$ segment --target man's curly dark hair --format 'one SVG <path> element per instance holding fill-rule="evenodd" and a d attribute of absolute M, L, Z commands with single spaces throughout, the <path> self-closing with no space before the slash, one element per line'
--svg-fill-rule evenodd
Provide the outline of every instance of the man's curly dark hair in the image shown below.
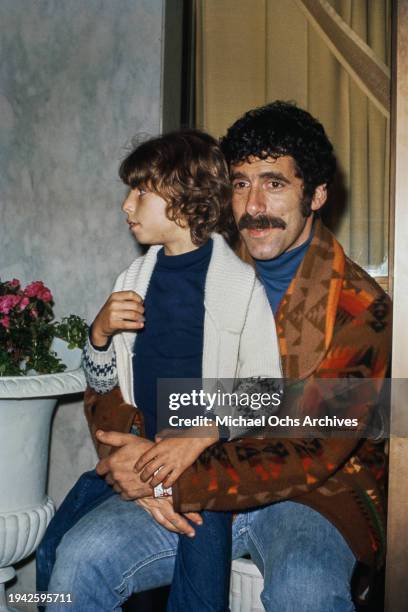
<path fill-rule="evenodd" d="M 119 175 L 123 182 L 132 189 L 140 187 L 147 188 L 162 197 L 167 203 L 166 214 L 169 219 L 180 225 L 187 223 L 190 229 L 192 242 L 197 245 L 205 244 L 212 231 L 218 231 L 228 238 L 233 222 L 231 208 L 231 187 L 227 164 L 217 141 L 211 136 L 199 130 L 193 129 L 182 129 L 156 137 L 135 145 L 134 149 L 123 161 L 119 169 Z"/>
<path fill-rule="evenodd" d="M 299 108 L 293 103 L 278 100 L 259 108 L 249 111 L 234 123 L 227 132 L 226 136 L 221 139 L 221 147 L 229 166 L 249 161 L 252 156 L 262 159 L 290 156 L 294 159 L 296 175 L 304 181 L 304 195 L 302 205 L 303 214 L 309 217 L 311 201 L 317 186 L 324 184 L 329 186 L 335 176 L 336 162 L 332 146 L 322 125 L 306 111 Z"/>

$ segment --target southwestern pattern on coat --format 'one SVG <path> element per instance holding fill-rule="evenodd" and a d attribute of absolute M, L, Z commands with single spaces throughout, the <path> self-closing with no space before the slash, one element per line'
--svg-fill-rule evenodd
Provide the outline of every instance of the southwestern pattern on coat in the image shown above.
<path fill-rule="evenodd" d="M 210 447 L 181 477 L 173 488 L 175 508 L 183 512 L 202 509 L 237 510 L 288 499 L 311 506 L 332 521 L 342 533 L 361 562 L 377 567 L 383 564 L 385 511 L 384 492 L 384 454 L 382 446 L 365 440 L 363 429 L 360 439 L 347 437 L 323 438 L 316 433 L 316 438 L 244 439 Z M 382 383 L 389 366 L 391 335 L 391 307 L 389 299 L 375 282 L 362 269 L 345 257 L 342 247 L 321 222 L 317 220 L 311 245 L 278 310 L 276 321 L 285 378 L 299 381 L 290 388 L 291 411 L 318 416 L 327 413 L 327 402 L 321 401 L 319 383 L 322 377 L 335 386 L 337 379 L 347 377 L 366 378 L 373 382 L 365 387 L 365 396 L 357 385 L 355 395 L 346 402 L 339 397 L 330 408 L 338 417 L 347 415 L 352 402 L 354 417 L 358 412 L 363 428 L 372 418 Z"/>

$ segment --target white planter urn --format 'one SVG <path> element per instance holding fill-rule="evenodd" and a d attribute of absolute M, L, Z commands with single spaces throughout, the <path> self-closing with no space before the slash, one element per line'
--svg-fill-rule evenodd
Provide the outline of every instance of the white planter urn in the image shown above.
<path fill-rule="evenodd" d="M 54 348 L 68 368 L 64 373 L 15 377 L 0 377 L 0 612 L 11 610 L 6 604 L 4 584 L 15 576 L 14 564 L 30 555 L 37 547 L 55 510 L 53 501 L 46 495 L 47 468 L 51 418 L 58 398 L 65 395 L 83 392 L 85 388 L 85 377 L 80 365 L 81 353 L 79 349 L 69 350 L 65 342 L 54 339 Z"/>

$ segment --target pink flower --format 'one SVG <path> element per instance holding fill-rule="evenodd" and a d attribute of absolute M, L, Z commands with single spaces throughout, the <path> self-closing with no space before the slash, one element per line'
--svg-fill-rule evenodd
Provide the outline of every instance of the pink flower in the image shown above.
<path fill-rule="evenodd" d="M 26 310 L 25 309 L 29 303 L 29 298 L 27 297 L 23 297 L 20 302 L 19 305 L 19 307 L 20 311 Z"/>
<path fill-rule="evenodd" d="M 8 315 L 10 311 L 11 310 L 20 302 L 21 298 L 21 296 L 12 294 L 7 294 L 3 296 L 0 296 L 0 313 Z"/>
<path fill-rule="evenodd" d="M 20 281 L 16 279 L 14 279 L 9 281 L 8 281 L 5 283 L 8 287 L 13 288 L 19 288 L 20 286 Z"/>
<path fill-rule="evenodd" d="M 38 311 L 34 308 L 32 308 L 30 312 L 31 315 L 33 319 L 37 319 L 38 317 Z"/>
<path fill-rule="evenodd" d="M 7 329 L 10 327 L 10 320 L 8 316 L 4 316 L 1 320 L 0 318 L 0 325 Z"/>
<path fill-rule="evenodd" d="M 38 297 L 43 301 L 46 302 L 50 302 L 53 300 L 53 296 L 49 290 L 50 289 L 44 288 L 43 292 L 42 290 Z"/>
<path fill-rule="evenodd" d="M 42 281 L 34 281 L 25 288 L 24 293 L 26 296 L 31 297 L 38 297 L 38 294 L 43 290 L 44 286 Z"/>
<path fill-rule="evenodd" d="M 8 296 L 0 296 L 0 313 L 7 314 L 9 314 L 8 313 L 10 309 L 9 305 L 9 301 Z"/>
<path fill-rule="evenodd" d="M 49 289 L 45 287 L 42 281 L 34 281 L 26 287 L 24 291 L 24 295 L 28 297 L 32 297 L 40 299 L 45 302 L 53 301 L 52 295 Z"/>

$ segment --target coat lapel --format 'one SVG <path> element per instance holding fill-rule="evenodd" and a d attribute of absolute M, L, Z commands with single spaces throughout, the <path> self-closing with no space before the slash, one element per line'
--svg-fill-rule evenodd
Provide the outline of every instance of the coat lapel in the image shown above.
<path fill-rule="evenodd" d="M 337 308 L 344 276 L 345 259 L 344 250 L 318 218 L 315 223 L 314 236 L 302 262 L 283 299 L 276 315 L 276 322 L 284 373 L 286 377 L 294 379 L 304 379 L 312 373 L 323 359 L 329 347 L 333 334 Z"/>

